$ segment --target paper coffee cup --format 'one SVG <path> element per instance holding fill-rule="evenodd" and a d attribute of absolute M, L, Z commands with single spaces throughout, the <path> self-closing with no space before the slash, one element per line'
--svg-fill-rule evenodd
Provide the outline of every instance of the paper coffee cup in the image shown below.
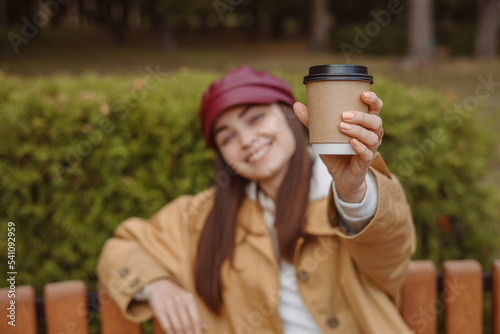
<path fill-rule="evenodd" d="M 361 99 L 361 92 L 370 91 L 370 87 L 373 82 L 373 77 L 369 75 L 366 67 L 357 65 L 318 65 L 309 68 L 309 75 L 305 76 L 303 82 L 306 86 L 307 103 L 309 111 L 309 135 L 313 153 L 318 154 L 349 155 L 356 154 L 350 143 L 351 137 L 344 134 L 339 130 L 342 112 L 347 111 L 357 111 L 368 112 L 368 106 Z"/>

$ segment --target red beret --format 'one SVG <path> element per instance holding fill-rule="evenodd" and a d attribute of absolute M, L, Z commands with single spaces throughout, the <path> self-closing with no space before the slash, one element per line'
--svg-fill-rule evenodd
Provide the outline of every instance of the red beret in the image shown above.
<path fill-rule="evenodd" d="M 208 147 L 216 148 L 210 137 L 211 128 L 216 117 L 222 111 L 230 107 L 246 104 L 269 104 L 279 102 L 284 102 L 292 106 L 295 101 L 291 88 L 284 80 L 273 76 L 265 72 L 258 72 L 253 70 L 249 67 L 241 67 L 231 71 L 224 77 L 212 83 L 209 88 L 205 91 L 201 102 L 200 111 L 201 124 L 204 138 Z"/>

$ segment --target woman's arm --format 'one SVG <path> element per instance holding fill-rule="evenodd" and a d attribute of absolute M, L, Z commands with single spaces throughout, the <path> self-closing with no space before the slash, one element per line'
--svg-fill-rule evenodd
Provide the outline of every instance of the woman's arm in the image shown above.
<path fill-rule="evenodd" d="M 192 273 L 191 269 L 193 249 L 193 237 L 191 219 L 197 215 L 203 215 L 206 203 L 199 203 L 200 194 L 195 201 L 191 196 L 183 196 L 164 207 L 153 217 L 149 221 L 137 218 L 130 218 L 119 225 L 115 231 L 114 237 L 108 240 L 104 246 L 98 262 L 97 272 L 101 283 L 106 287 L 113 298 L 126 317 L 133 321 L 142 322 L 154 315 L 166 331 L 176 333 L 175 328 L 188 328 L 195 333 L 200 333 L 203 327 L 194 296 L 180 286 L 192 285 Z M 147 283 L 149 291 L 149 300 L 138 300 L 133 298 Z M 204 195 L 205 200 L 211 196 Z"/>
<path fill-rule="evenodd" d="M 343 229 L 339 227 L 333 195 L 330 196 L 330 219 L 343 243 L 347 248 L 351 257 L 361 272 L 392 297 L 397 298 L 400 286 L 403 281 L 407 266 L 415 247 L 414 227 L 411 213 L 402 188 L 396 177 L 391 174 L 377 151 L 382 141 L 383 134 L 382 121 L 379 116 L 383 103 L 373 92 L 366 92 L 361 94 L 361 98 L 368 106 L 368 113 L 356 111 L 345 111 L 342 116 L 342 122 L 338 126 L 343 133 L 351 137 L 351 145 L 357 154 L 353 156 L 323 155 L 321 157 L 333 178 L 338 195 L 345 201 L 355 203 L 359 202 L 364 198 L 366 190 L 366 175 L 370 169 L 376 178 L 377 194 L 377 208 L 374 216 L 364 228 L 355 235 L 348 233 Z M 294 105 L 294 112 L 304 125 L 308 126 L 308 110 L 306 106 L 296 101 Z"/>
<path fill-rule="evenodd" d="M 415 235 L 412 215 L 403 190 L 397 178 L 389 173 L 386 167 L 379 167 L 380 169 L 372 168 L 377 183 L 378 201 L 376 213 L 365 228 L 358 233 L 354 235 L 348 233 L 338 225 L 332 196 L 330 196 L 330 220 L 334 226 L 335 231 L 348 251 L 359 270 L 376 285 L 391 296 L 396 301 L 405 275 L 407 266 L 415 249 Z M 386 166 L 379 155 L 373 163 L 377 166 Z"/>

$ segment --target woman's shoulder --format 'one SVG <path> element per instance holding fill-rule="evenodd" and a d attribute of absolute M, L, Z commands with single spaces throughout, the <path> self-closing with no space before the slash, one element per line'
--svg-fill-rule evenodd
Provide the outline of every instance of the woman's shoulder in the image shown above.
<path fill-rule="evenodd" d="M 212 187 L 208 189 L 194 195 L 191 195 L 190 198 L 189 208 L 190 214 L 195 214 L 197 210 L 202 210 L 211 209 L 213 206 L 215 194 L 215 189 L 216 188 Z"/>
<path fill-rule="evenodd" d="M 181 195 L 161 208 L 153 218 L 161 221 L 166 220 L 181 220 L 186 222 L 190 225 L 197 226 L 202 225 L 213 206 L 215 192 L 215 188 L 210 188 L 194 195 Z"/>

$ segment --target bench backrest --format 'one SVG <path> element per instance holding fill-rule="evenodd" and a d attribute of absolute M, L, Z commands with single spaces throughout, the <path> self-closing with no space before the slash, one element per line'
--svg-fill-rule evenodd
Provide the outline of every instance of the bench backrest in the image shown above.
<path fill-rule="evenodd" d="M 411 261 L 407 276 L 402 288 L 401 314 L 410 328 L 417 334 L 434 334 L 438 333 L 437 318 L 441 313 L 444 317 L 444 334 L 475 334 L 483 333 L 483 274 L 480 264 L 473 260 L 444 261 L 442 269 L 442 289 L 438 289 L 437 273 L 432 261 Z M 46 284 L 44 288 L 44 302 L 45 318 L 48 334 L 71 333 L 88 334 L 89 317 L 88 312 L 87 290 L 84 282 L 76 280 Z M 37 317 L 35 305 L 35 292 L 31 286 L 20 286 L 15 289 L 15 326 L 11 326 L 4 318 L 0 323 L 0 333 L 11 334 L 37 334 Z M 125 319 L 105 289 L 99 288 L 98 292 L 102 334 L 141 334 L 141 326 Z M 492 334 L 500 334 L 500 260 L 493 261 L 491 273 L 491 302 Z M 0 309 L 5 310 L 10 306 L 9 288 L 2 288 L 0 292 Z M 153 326 L 155 334 L 164 333 L 154 319 Z"/>

